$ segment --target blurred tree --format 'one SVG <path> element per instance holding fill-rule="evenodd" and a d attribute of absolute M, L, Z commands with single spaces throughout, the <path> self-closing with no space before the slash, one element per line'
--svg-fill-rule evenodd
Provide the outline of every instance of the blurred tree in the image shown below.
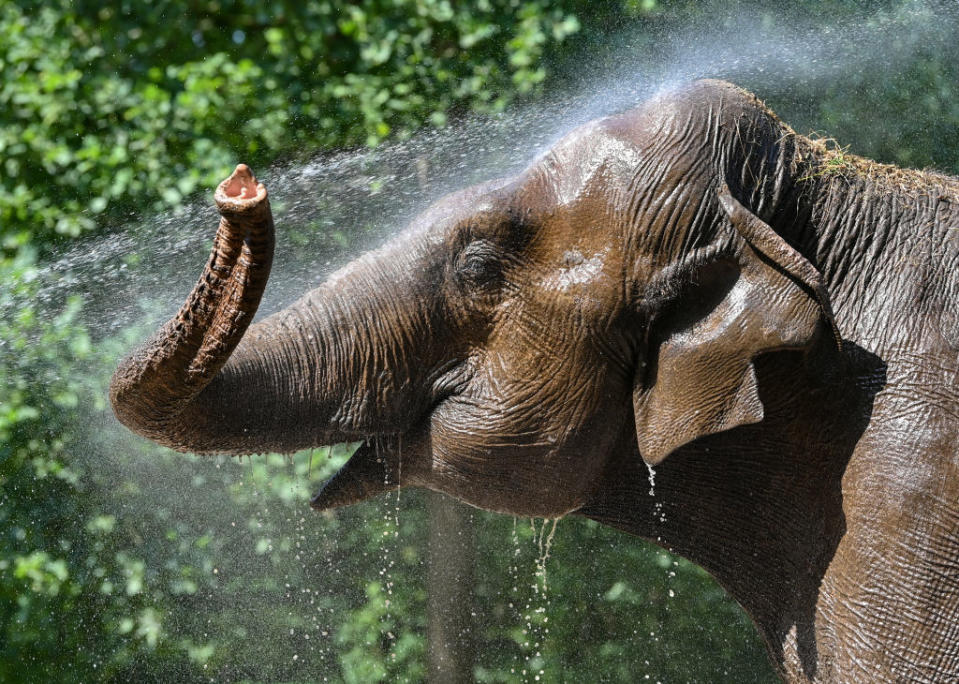
<path fill-rule="evenodd" d="M 473 593 L 476 544 L 470 508 L 435 492 L 427 492 L 427 507 L 429 518 L 428 562 L 427 579 L 428 593 L 427 610 L 428 626 L 427 653 L 430 682 L 456 684 L 473 681 L 477 642 L 474 623 L 475 610 Z"/>
<path fill-rule="evenodd" d="M 57 0 L 43 5 L 5 0 L 0 3 L 0 66 L 6 75 L 0 89 L 0 146 L 4 167 L 0 179 L 0 245 L 9 251 L 34 239 L 43 242 L 96 229 L 132 209 L 147 211 L 178 205 L 185 196 L 216 183 L 239 157 L 255 165 L 324 148 L 375 144 L 387 136 L 406 136 L 424 123 L 441 124 L 465 111 L 499 112 L 513 99 L 535 89 L 545 76 L 540 60 L 546 51 L 579 28 L 575 16 L 544 1 L 489 0 L 455 7 L 445 0 L 405 3 L 371 0 L 342 5 L 336 3 L 183 1 L 155 2 L 132 0 L 116 3 Z"/>

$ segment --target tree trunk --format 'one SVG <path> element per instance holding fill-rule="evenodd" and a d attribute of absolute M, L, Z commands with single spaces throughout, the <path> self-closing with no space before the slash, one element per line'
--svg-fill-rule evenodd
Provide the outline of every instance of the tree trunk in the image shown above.
<path fill-rule="evenodd" d="M 475 657 L 475 635 L 473 629 L 474 542 L 472 509 L 437 492 L 427 492 L 429 523 L 428 562 L 427 641 L 429 681 L 438 684 L 453 684 L 472 682 Z"/>
<path fill-rule="evenodd" d="M 428 681 L 438 684 L 472 683 L 475 658 L 475 635 L 473 631 L 473 596 L 475 556 L 472 509 L 438 492 L 426 491 L 429 522 L 427 604 L 427 641 Z M 432 174 L 427 157 L 419 157 L 416 161 L 416 171 L 421 191 L 428 193 Z"/>

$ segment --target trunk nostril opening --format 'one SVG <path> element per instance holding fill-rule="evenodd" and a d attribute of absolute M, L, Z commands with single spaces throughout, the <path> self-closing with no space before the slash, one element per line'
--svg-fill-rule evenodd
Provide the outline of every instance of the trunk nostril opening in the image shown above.
<path fill-rule="evenodd" d="M 225 198 L 236 200 L 244 200 L 256 198 L 261 188 L 251 170 L 247 165 L 240 163 L 236 168 L 231 176 L 224 181 L 220 186 L 219 191 Z"/>
<path fill-rule="evenodd" d="M 229 197 L 233 197 L 239 199 L 248 199 L 256 195 L 256 179 L 249 167 L 245 164 L 237 164 L 236 169 L 223 186 L 223 194 Z"/>

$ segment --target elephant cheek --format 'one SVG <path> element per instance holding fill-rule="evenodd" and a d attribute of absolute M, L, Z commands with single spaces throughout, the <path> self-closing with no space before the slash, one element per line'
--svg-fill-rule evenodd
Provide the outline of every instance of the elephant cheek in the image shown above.
<path fill-rule="evenodd" d="M 576 510 L 586 503 L 599 485 L 610 453 L 610 446 L 616 439 L 622 419 L 595 416 L 584 425 L 570 429 L 545 424 L 538 429 L 517 429 L 504 423 L 499 412 L 481 411 L 474 403 L 463 406 L 442 406 L 435 411 L 431 420 L 430 435 L 432 456 L 429 471 L 424 478 L 427 487 L 455 497 L 482 509 L 519 516 L 557 518 Z"/>

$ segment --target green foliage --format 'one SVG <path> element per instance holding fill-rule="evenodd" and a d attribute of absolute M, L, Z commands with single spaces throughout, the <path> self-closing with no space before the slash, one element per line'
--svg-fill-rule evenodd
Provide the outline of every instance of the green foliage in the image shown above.
<path fill-rule="evenodd" d="M 518 520 L 478 513 L 479 547 L 476 590 L 477 621 L 482 633 L 475 679 L 486 682 L 528 682 L 542 670 L 541 681 L 643 681 L 647 673 L 652 681 L 710 682 L 715 681 L 760 682 L 775 681 L 766 663 L 766 654 L 747 617 L 701 569 L 664 551 L 587 520 L 573 517 L 559 521 L 550 546 L 550 522 Z M 714 628 L 717 623 L 728 626 L 724 631 Z"/>
<path fill-rule="evenodd" d="M 893 77 L 881 88 L 862 77 L 856 79 L 857 95 L 851 98 L 837 88 L 830 88 L 822 102 L 820 115 L 831 136 L 839 140 L 855 141 L 850 151 L 873 158 L 911 168 L 933 168 L 955 175 L 959 175 L 959 89 L 959 47 L 950 56 L 931 46 L 907 68 Z M 876 111 L 895 111 L 895 118 L 876 122 Z M 863 121 L 875 120 L 876 126 L 863 126 Z"/>
<path fill-rule="evenodd" d="M 26 249 L 15 260 L 0 261 L 0 281 L 10 286 L 0 292 L 0 398 L 0 535 L 0 572 L 0 681 L 45 681 L 51 671 L 91 673 L 99 666 L 104 672 L 153 637 L 148 626 L 151 610 L 142 599 L 142 566 L 116 549 L 116 518 L 98 512 L 96 500 L 87 493 L 82 471 L 70 456 L 82 447 L 86 418 L 104 409 L 101 389 L 95 376 L 74 372 L 77 366 L 104 362 L 77 321 L 79 302 L 71 300 L 59 315 L 46 320 L 33 309 L 16 310 L 13 303 L 36 292 L 37 269 Z M 116 637 L 123 624 L 136 635 L 123 655 L 115 653 Z"/>
<path fill-rule="evenodd" d="M 257 164 L 320 149 L 377 143 L 388 136 L 404 136 L 427 122 L 438 126 L 465 111 L 499 112 L 515 97 L 534 91 L 546 76 L 541 61 L 548 50 L 579 29 L 575 16 L 542 0 L 465 3 L 431 0 L 413 3 L 373 0 L 350 4 L 281 2 L 126 2 L 110 5 L 62 0 L 40 7 L 3 0 L 0 4 L 0 68 L 6 74 L 0 86 L 0 245 L 9 251 L 34 239 L 44 241 L 88 232 L 134 208 L 142 212 L 175 206 L 194 191 L 214 185 L 239 158 Z"/>

